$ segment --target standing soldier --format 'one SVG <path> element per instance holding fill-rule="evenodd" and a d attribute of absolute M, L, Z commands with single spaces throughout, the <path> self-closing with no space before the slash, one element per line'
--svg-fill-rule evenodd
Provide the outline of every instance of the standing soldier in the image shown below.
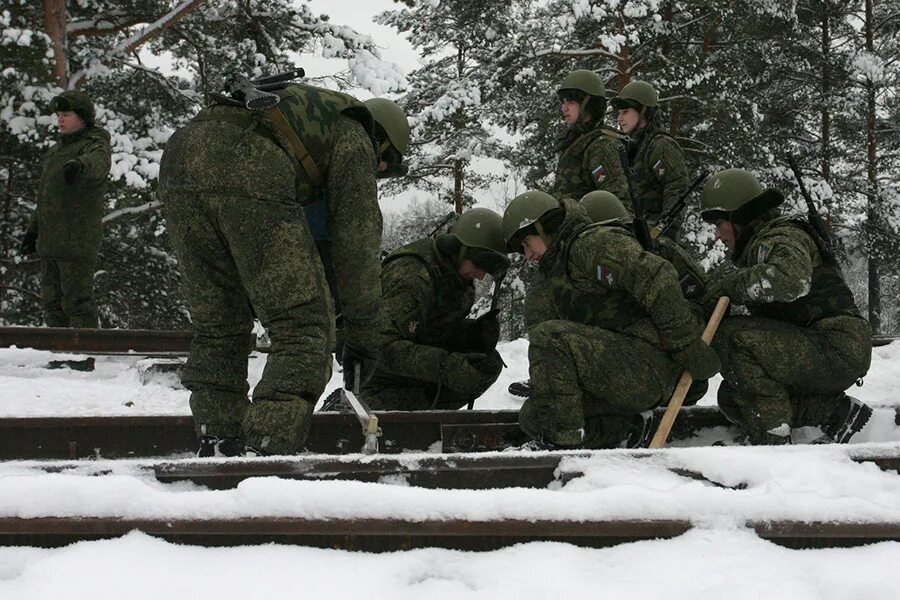
<path fill-rule="evenodd" d="M 620 94 L 611 100 L 612 107 L 618 111 L 617 120 L 622 132 L 632 139 L 627 143 L 628 176 L 631 181 L 636 213 L 645 218 L 651 223 L 655 223 L 676 204 L 690 184 L 682 150 L 674 138 L 661 130 L 657 91 L 647 82 L 635 80 L 625 85 Z M 677 238 L 678 221 L 666 232 L 673 240 Z"/>
<path fill-rule="evenodd" d="M 380 346 L 380 301 L 379 260 L 382 220 L 377 201 L 371 115 L 364 105 L 348 95 L 293 82 L 278 90 L 279 105 L 263 110 L 248 110 L 243 103 L 221 96 L 169 139 L 161 164 L 160 193 L 192 309 L 194 339 L 182 382 L 192 392 L 190 402 L 200 440 L 200 455 L 240 453 L 245 445 L 263 454 L 289 454 L 301 451 L 308 435 L 310 414 L 331 373 L 331 353 L 334 343 L 334 318 L 325 277 L 301 206 L 322 196 L 326 198 L 338 292 L 342 299 L 346 342 L 343 347 L 344 385 L 353 389 L 357 364 L 360 368 L 360 384 L 372 375 Z M 271 350 L 251 405 L 247 397 L 247 358 L 252 321 L 251 305 L 271 337 Z"/>
<path fill-rule="evenodd" d="M 828 245 L 805 219 L 779 215 L 777 208 L 785 199 L 779 189 L 764 189 L 753 174 L 741 169 L 727 169 L 712 176 L 704 187 L 701 202 L 701 217 L 716 226 L 716 237 L 727 247 L 738 270 L 712 283 L 706 294 L 709 304 L 724 294 L 749 309 L 752 316 L 734 316 L 723 320 L 713 345 L 722 359 L 722 382 L 718 394 L 719 409 L 733 422 L 742 427 L 744 440 L 751 444 L 789 444 L 792 427 L 819 426 L 829 441 L 844 443 L 865 425 L 873 410 L 843 391 L 867 373 L 871 358 L 871 330 L 857 306 Z"/>
<path fill-rule="evenodd" d="M 485 392 L 500 374 L 503 362 L 495 347 L 500 336 L 496 309 L 476 319 L 467 319 L 475 299 L 474 281 L 490 273 L 496 282 L 508 267 L 500 215 L 486 208 L 474 208 L 461 215 L 448 234 L 439 234 L 435 239 L 425 238 L 401 247 L 385 259 L 382 272 L 383 308 L 385 315 L 385 344 L 376 373 L 362 391 L 371 408 L 390 410 L 456 409 L 469 404 Z"/>
<path fill-rule="evenodd" d="M 405 176 L 409 168 L 402 161 L 408 147 L 410 136 L 410 129 L 405 112 L 400 106 L 391 100 L 380 98 L 371 98 L 364 103 L 374 118 L 373 140 L 376 145 L 377 167 L 376 177 L 381 178 Z M 333 300 L 338 323 L 342 321 L 342 312 L 333 260 L 331 239 L 327 227 L 327 203 L 323 197 L 303 207 L 308 222 L 324 268 L 326 278 Z"/>
<path fill-rule="evenodd" d="M 53 98 L 50 108 L 58 117 L 59 141 L 46 152 L 37 197 L 37 210 L 21 245 L 22 254 L 37 253 L 41 260 L 41 288 L 46 324 L 53 327 L 99 328 L 98 313 L 93 294 L 93 279 L 102 237 L 103 196 L 111 164 L 110 135 L 106 130 L 95 125 L 95 111 L 91 98 L 83 92 L 69 90 Z"/>
<path fill-rule="evenodd" d="M 627 229 L 591 224 L 583 207 L 570 199 L 560 202 L 545 193 L 532 191 L 518 196 L 508 205 L 502 221 L 508 250 L 522 252 L 528 260 L 537 261 L 550 289 L 555 318 L 541 323 L 530 331 L 529 358 L 532 392 L 520 411 L 519 424 L 527 434 L 544 447 L 640 447 L 648 443 L 655 424 L 650 410 L 665 401 L 673 391 L 681 370 L 686 369 L 697 379 L 707 379 L 719 370 L 717 354 L 699 338 L 703 327 L 683 296 L 672 264 L 644 250 Z"/>
<path fill-rule="evenodd" d="M 607 190 L 619 197 L 626 205 L 630 205 L 626 180 L 620 157 L 622 135 L 602 124 L 606 108 L 605 86 L 598 74 L 588 70 L 575 70 L 566 76 L 557 92 L 561 105 L 562 116 L 568 126 L 561 141 L 553 196 L 560 198 L 579 198 L 592 190 Z"/>

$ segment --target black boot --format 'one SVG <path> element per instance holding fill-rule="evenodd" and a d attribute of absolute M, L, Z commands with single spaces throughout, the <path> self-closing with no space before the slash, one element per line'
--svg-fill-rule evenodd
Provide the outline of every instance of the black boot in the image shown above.
<path fill-rule="evenodd" d="M 219 438 L 215 436 L 204 435 L 200 437 L 200 445 L 197 454 L 197 458 L 222 457 L 231 457 L 243 455 L 244 451 L 244 447 L 238 438 Z"/>
<path fill-rule="evenodd" d="M 531 381 L 529 380 L 514 382 L 508 386 L 508 392 L 513 395 L 526 398 L 530 398 L 532 393 Z"/>
<path fill-rule="evenodd" d="M 821 427 L 824 433 L 836 443 L 842 444 L 847 442 L 866 425 L 873 413 L 873 409 L 861 401 L 843 393 L 837 407 L 826 423 Z"/>
<path fill-rule="evenodd" d="M 627 448 L 648 448 L 653 437 L 661 421 L 665 410 L 648 410 L 636 415 L 634 424 L 628 437 L 622 442 L 620 447 Z"/>

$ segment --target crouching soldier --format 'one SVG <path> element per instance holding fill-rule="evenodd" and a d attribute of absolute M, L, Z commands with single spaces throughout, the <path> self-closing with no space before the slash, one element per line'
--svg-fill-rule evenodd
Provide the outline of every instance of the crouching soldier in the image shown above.
<path fill-rule="evenodd" d="M 779 215 L 777 208 L 785 198 L 777 189 L 764 189 L 752 172 L 732 168 L 713 175 L 706 184 L 701 199 L 701 217 L 716 226 L 716 236 L 727 247 L 738 270 L 712 283 L 706 295 L 710 304 L 723 295 L 748 308 L 752 316 L 738 316 L 724 319 L 713 344 L 722 359 L 724 380 L 718 391 L 719 410 L 742 428 L 745 442 L 752 444 L 789 444 L 792 427 L 819 426 L 828 440 L 843 443 L 864 426 L 873 410 L 843 391 L 867 373 L 871 358 L 871 329 L 859 310 L 827 243 L 805 219 Z"/>
<path fill-rule="evenodd" d="M 382 280 L 385 342 L 378 367 L 373 377 L 362 389 L 363 396 L 373 409 L 396 410 L 457 409 L 470 403 L 484 393 L 498 377 L 502 367 L 502 360 L 496 348 L 499 336 L 497 313 L 493 310 L 476 319 L 467 319 L 475 299 L 474 281 L 490 273 L 496 280 L 508 267 L 500 215 L 488 209 L 476 208 L 465 212 L 447 234 L 422 239 L 402 247 L 388 256 L 383 263 Z"/>
<path fill-rule="evenodd" d="M 556 318 L 542 322 L 530 331 L 529 357 L 532 394 L 520 411 L 519 424 L 542 447 L 576 448 L 641 447 L 648 443 L 655 427 L 650 410 L 669 399 L 681 371 L 687 369 L 696 379 L 707 379 L 718 371 L 719 361 L 714 351 L 701 340 L 702 325 L 682 295 L 676 272 L 670 263 L 644 250 L 627 229 L 591 224 L 583 207 L 571 200 L 558 201 L 544 192 L 529 191 L 515 198 L 507 208 L 502 223 L 509 250 L 522 252 L 528 260 L 536 261 L 548 283 Z"/>

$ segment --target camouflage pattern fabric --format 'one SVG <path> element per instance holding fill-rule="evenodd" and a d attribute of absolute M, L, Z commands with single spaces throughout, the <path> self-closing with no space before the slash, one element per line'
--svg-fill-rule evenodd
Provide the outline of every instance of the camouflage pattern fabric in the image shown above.
<path fill-rule="evenodd" d="M 558 198 L 581 198 L 584 194 L 596 190 L 606 190 L 616 195 L 631 212 L 631 205 L 626 178 L 619 151 L 621 134 L 601 126 L 598 121 L 593 127 L 580 124 L 569 128 L 561 144 L 561 152 L 558 161 L 552 194 Z"/>
<path fill-rule="evenodd" d="M 818 245 L 805 228 L 794 219 L 778 218 L 748 225 L 747 241 L 738 249 L 736 261 L 738 271 L 711 283 L 707 295 L 708 304 L 721 295 L 729 295 L 734 303 L 746 305 L 754 316 L 726 318 L 713 345 L 722 358 L 724 382 L 719 393 L 720 409 L 745 429 L 751 442 L 763 443 L 774 429 L 784 436 L 789 433 L 783 426 L 822 425 L 833 411 L 840 393 L 868 371 L 871 358 L 871 331 L 867 322 L 862 318 L 836 265 L 824 261 Z M 765 318 L 774 314 L 783 317 L 778 319 Z"/>
<path fill-rule="evenodd" d="M 532 281 L 523 302 L 523 312 L 524 326 L 529 333 L 536 326 L 545 321 L 557 318 L 553 302 L 551 287 L 547 278 L 538 273 L 534 273 Z"/>
<path fill-rule="evenodd" d="M 312 408 L 330 376 L 335 327 L 327 284 L 302 208 L 305 198 L 297 198 L 298 167 L 266 130 L 225 119 L 202 118 L 177 131 L 168 142 L 161 165 L 160 193 L 191 307 L 194 332 L 191 353 L 183 374 L 184 386 L 192 391 L 191 405 L 198 433 L 231 438 L 237 431 L 247 444 L 270 455 L 300 452 L 307 436 Z M 350 328 L 361 346 L 378 349 L 380 289 L 377 276 L 366 272 L 379 252 L 381 219 L 375 195 L 374 151 L 366 130 L 353 120 L 338 113 L 326 129 L 330 132 L 323 186 L 333 206 L 338 229 L 360 227 L 354 250 L 356 262 L 343 277 L 359 277 L 358 285 L 365 286 Z M 247 357 L 252 324 L 251 305 L 270 336 L 272 345 L 261 380 L 253 392 L 253 404 L 247 402 Z M 347 238 L 341 247 L 342 257 L 349 257 Z M 347 297 L 357 289 L 350 284 Z"/>
<path fill-rule="evenodd" d="M 90 126 L 69 134 L 61 134 L 59 142 L 50 148 L 45 155 L 37 197 L 37 209 L 29 229 L 37 234 L 37 252 L 42 262 L 42 298 L 48 326 L 98 327 L 97 309 L 93 297 L 93 278 L 101 241 L 105 186 L 111 163 L 110 134 L 100 127 Z M 66 183 L 62 166 L 71 161 L 77 161 L 82 168 L 72 183 Z"/>
<path fill-rule="evenodd" d="M 425 238 L 402 247 L 387 257 L 382 271 L 383 307 L 385 314 L 384 337 L 386 341 L 376 373 L 361 391 L 371 408 L 387 410 L 456 409 L 479 397 L 496 379 L 501 367 L 500 357 L 494 349 L 481 346 L 477 321 L 467 318 L 474 302 L 475 295 L 473 283 L 461 277 L 452 257 L 445 255 L 432 238 Z M 474 369 L 463 357 L 469 353 L 487 354 L 487 359 L 480 369 Z"/>
<path fill-rule="evenodd" d="M 644 250 L 625 228 L 590 225 L 583 207 L 565 199 L 566 217 L 540 262 L 540 270 L 547 280 L 557 320 L 545 321 L 530 331 L 529 361 L 533 393 L 520 412 L 520 425 L 530 436 L 562 446 L 578 445 L 587 414 L 603 420 L 602 415 L 619 415 L 608 424 L 593 423 L 588 429 L 600 438 L 584 441 L 594 447 L 610 446 L 610 438 L 621 434 L 621 427 L 612 425 L 623 415 L 632 415 L 662 402 L 673 389 L 681 368 L 667 355 L 691 344 L 701 333 L 701 323 L 684 298 L 672 264 Z"/>
<path fill-rule="evenodd" d="M 690 185 L 689 176 L 685 165 L 683 152 L 677 142 L 670 136 L 660 131 L 653 125 L 649 125 L 638 133 L 637 137 L 626 145 L 630 163 L 628 175 L 632 185 L 632 191 L 644 216 L 651 224 L 656 222 L 675 205 L 677 201 Z M 679 225 L 677 221 L 669 231 L 677 231 Z"/>

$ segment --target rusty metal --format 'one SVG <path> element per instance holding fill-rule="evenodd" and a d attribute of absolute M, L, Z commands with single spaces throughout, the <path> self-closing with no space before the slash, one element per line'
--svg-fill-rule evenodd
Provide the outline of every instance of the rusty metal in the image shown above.
<path fill-rule="evenodd" d="M 40 350 L 85 353 L 156 353 L 189 352 L 192 335 L 190 331 L 60 328 L 43 327 L 0 327 L 0 347 L 16 346 L 20 348 L 32 348 Z"/>
<path fill-rule="evenodd" d="M 468 550 L 488 550 L 531 541 L 549 541 L 564 542 L 586 547 L 603 547 L 630 542 L 680 536 L 691 529 L 691 523 L 684 520 L 608 520 L 604 521 L 520 520 L 481 521 L 451 520 L 409 521 L 398 519 L 334 519 L 320 520 L 277 517 L 224 520 L 139 519 L 42 517 L 38 518 L 0 518 L 0 545 L 61 546 L 77 541 L 119 537 L 135 529 L 174 542 L 208 546 L 219 546 L 276 543 L 370 551 L 388 551 L 424 547 L 437 547 Z M 854 546 L 886 541 L 900 541 L 900 523 L 850 523 L 771 521 L 756 521 L 745 524 L 762 538 L 784 546 L 799 548 L 812 548 Z"/>

